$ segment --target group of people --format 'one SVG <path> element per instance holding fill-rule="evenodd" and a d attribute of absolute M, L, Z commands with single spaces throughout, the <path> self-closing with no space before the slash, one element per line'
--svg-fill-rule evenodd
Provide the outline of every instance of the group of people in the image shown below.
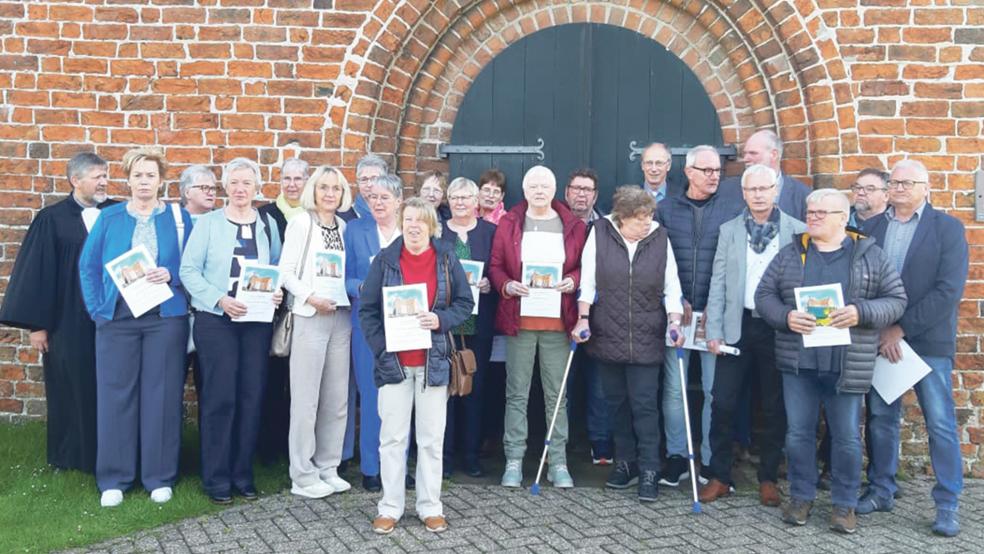
<path fill-rule="evenodd" d="M 66 166 L 72 196 L 40 212 L 25 237 L 0 313 L 0 322 L 31 330 L 31 343 L 43 354 L 49 406 L 48 461 L 56 466 L 94 471 L 104 507 L 117 506 L 138 480 L 156 503 L 168 502 L 177 478 L 184 384 L 190 365 L 198 396 L 203 488 L 214 503 L 257 498 L 252 469 L 258 441 L 285 442 L 293 495 L 319 499 L 351 488 L 338 472 L 358 447 L 363 488 L 382 492 L 372 529 L 389 534 L 404 514 L 407 487 L 416 488 L 416 513 L 430 532 L 446 530 L 440 487 L 457 462 L 468 475 L 481 476 L 480 451 L 490 420 L 501 420 L 505 487 L 522 487 L 532 378 L 538 366 L 547 423 L 559 405 L 548 450 L 547 480 L 560 489 L 575 486 L 567 465 L 568 413 L 564 379 L 573 341 L 577 345 L 574 372 L 583 375 L 593 461 L 612 465 L 608 488 L 637 487 L 639 501 L 656 501 L 660 486 L 676 487 L 689 477 L 701 481 L 700 500 L 709 503 L 734 492 L 732 444 L 741 421 L 750 420 L 752 383 L 761 406 L 759 492 L 761 504 L 781 507 L 783 521 L 805 525 L 818 489 L 817 430 L 825 422 L 833 530 L 854 533 L 858 514 L 893 510 L 899 455 L 900 399 L 888 404 L 871 386 L 877 356 L 896 362 L 914 352 L 933 369 L 915 388 L 927 425 L 936 480 L 934 533 L 956 536 L 962 467 L 950 381 L 955 349 L 957 310 L 968 271 L 968 247 L 962 224 L 929 204 L 929 173 L 919 161 L 901 160 L 888 172 L 862 170 L 848 195 L 833 189 L 814 190 L 781 172 L 782 143 L 772 131 L 758 131 L 743 144 L 744 174 L 722 180 L 721 156 L 713 146 L 696 146 L 686 153 L 683 184 L 666 183 L 673 161 L 669 148 L 655 142 L 642 151 L 643 184 L 617 187 L 607 216 L 598 212 L 599 177 L 589 168 L 573 172 L 558 200 L 556 175 L 546 166 L 533 166 L 522 177 L 523 201 L 506 208 L 504 174 L 492 168 L 475 180 L 432 172 L 419 175 L 414 197 L 404 199 L 404 185 L 381 157 L 369 153 L 357 163 L 355 193 L 341 170 L 290 158 L 280 168 L 281 191 L 274 203 L 253 207 L 264 176 L 255 161 L 237 157 L 222 168 L 223 206 L 216 209 L 217 179 L 207 166 L 190 166 L 180 176 L 181 205 L 160 199 L 168 168 L 160 150 L 132 149 L 121 160 L 131 195 L 120 203 L 106 199 L 107 163 L 92 153 L 78 154 Z M 243 320 L 250 310 L 236 295 L 245 263 L 278 265 L 284 287 L 271 296 L 293 314 L 289 358 L 270 356 L 273 322 Z M 431 335 L 431 348 L 396 352 L 387 350 L 384 288 L 422 283 L 428 295 L 416 322 Z M 137 246 L 145 248 L 156 266 L 145 273 L 147 282 L 170 287 L 171 298 L 137 316 L 132 312 L 105 265 Z M 691 362 L 698 363 L 702 397 L 697 475 L 690 475 L 683 378 Z M 554 314 L 525 309 L 538 283 L 523 274 L 526 264 L 554 265 L 561 270 L 549 287 L 561 297 Z M 314 285 L 319 253 L 344 255 L 344 298 L 330 298 Z M 471 395 L 448 397 L 452 350 L 471 349 L 477 362 Z M 834 285 L 842 292 L 842 304 L 821 318 L 796 303 L 798 288 Z M 491 368 L 496 342 L 504 343 L 504 394 L 497 414 L 486 390 L 497 384 Z M 850 344 L 806 348 L 803 341 L 821 326 L 849 330 Z M 699 351 L 680 356 L 693 318 L 698 318 Z M 868 444 L 867 489 L 861 490 L 863 420 Z M 790 487 L 784 504 L 777 483 L 784 458 Z M 469 280 L 461 260 L 483 262 L 484 273 Z M 408 476 L 408 451 L 416 450 L 416 476 Z"/>

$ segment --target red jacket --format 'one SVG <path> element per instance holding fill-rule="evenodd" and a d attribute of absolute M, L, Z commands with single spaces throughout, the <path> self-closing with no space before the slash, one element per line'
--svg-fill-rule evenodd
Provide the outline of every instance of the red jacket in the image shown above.
<path fill-rule="evenodd" d="M 501 219 L 495 234 L 488 273 L 493 287 L 500 293 L 500 300 L 497 307 L 495 325 L 498 331 L 508 336 L 515 336 L 519 330 L 520 318 L 520 305 L 519 298 L 510 296 L 505 293 L 505 284 L 513 280 L 522 281 L 522 272 L 521 249 L 523 229 L 528 203 L 524 200 L 508 211 Z M 561 218 L 563 229 L 565 256 L 563 267 L 564 277 L 573 278 L 576 291 L 562 295 L 561 310 L 561 319 L 568 332 L 572 331 L 577 321 L 577 291 L 580 280 L 580 259 L 587 235 L 585 223 L 580 219 L 562 202 L 553 199 L 551 206 Z"/>

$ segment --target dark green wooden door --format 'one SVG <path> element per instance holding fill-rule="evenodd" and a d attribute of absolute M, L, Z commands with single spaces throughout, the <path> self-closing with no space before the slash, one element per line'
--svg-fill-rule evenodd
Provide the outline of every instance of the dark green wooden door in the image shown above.
<path fill-rule="evenodd" d="M 612 26 L 597 24 L 569 24 L 550 28 L 531 35 L 508 47 L 480 72 L 460 106 L 452 132 L 451 147 L 470 146 L 498 147 L 533 146 L 543 139 L 543 162 L 535 154 L 469 153 L 448 153 L 451 177 L 464 176 L 477 180 L 483 170 L 496 166 L 507 175 L 507 207 L 522 198 L 521 177 L 528 168 L 541 162 L 557 174 L 559 197 L 571 170 L 588 166 L 600 173 L 599 207 L 608 211 L 613 189 L 622 184 L 643 182 L 638 156 L 630 157 L 630 144 L 641 146 L 656 140 L 675 148 L 700 144 L 723 145 L 717 114 L 705 91 L 688 67 L 660 44 L 635 32 Z M 671 179 L 681 180 L 682 156 L 675 156 Z"/>

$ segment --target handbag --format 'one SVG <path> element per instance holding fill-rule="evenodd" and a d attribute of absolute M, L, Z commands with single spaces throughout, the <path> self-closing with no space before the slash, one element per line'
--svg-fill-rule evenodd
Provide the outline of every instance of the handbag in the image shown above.
<path fill-rule="evenodd" d="M 273 330 L 270 349 L 270 355 L 276 357 L 289 357 L 291 349 L 294 313 L 291 308 L 292 303 L 289 299 L 285 298 L 276 311 L 273 320 Z M 296 278 L 302 279 L 306 265 L 306 261 L 312 233 L 315 223 L 312 217 L 306 237 L 300 262 L 300 271 Z"/>
<path fill-rule="evenodd" d="M 450 331 L 447 334 L 449 345 L 450 376 L 448 391 L 448 396 L 467 396 L 472 392 L 473 384 L 473 377 L 477 369 L 477 361 L 473 351 L 468 349 L 463 335 L 459 335 L 462 343 L 462 349 L 457 349 Z M 445 268 L 447 305 L 450 306 L 451 302 L 450 290 L 451 286 L 449 271 L 446 264 Z"/>

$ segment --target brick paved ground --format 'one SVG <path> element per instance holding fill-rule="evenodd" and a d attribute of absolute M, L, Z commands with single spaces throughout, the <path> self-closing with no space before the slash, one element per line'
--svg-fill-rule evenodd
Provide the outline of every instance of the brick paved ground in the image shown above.
<path fill-rule="evenodd" d="M 255 504 L 234 507 L 217 515 L 190 520 L 97 545 L 88 552 L 342 552 L 486 552 L 490 551 L 537 552 L 603 551 L 607 552 L 694 551 L 737 552 L 914 552 L 980 552 L 984 543 L 984 481 L 968 481 L 962 507 L 963 533 L 956 539 L 943 539 L 930 535 L 929 479 L 908 481 L 894 513 L 862 517 L 857 534 L 849 537 L 828 531 L 829 497 L 822 495 L 807 527 L 791 528 L 778 520 L 778 509 L 759 507 L 754 489 L 746 487 L 738 496 L 706 506 L 703 515 L 694 515 L 686 493 L 662 488 L 660 500 L 652 505 L 640 505 L 632 492 L 614 492 L 592 487 L 560 492 L 547 488 L 540 497 L 532 497 L 526 489 L 518 491 L 487 485 L 450 485 L 443 496 L 451 529 L 442 535 L 432 535 L 409 513 L 391 536 L 378 537 L 369 530 L 378 496 L 354 490 L 323 500 L 306 500 L 284 493 L 263 498 Z"/>

